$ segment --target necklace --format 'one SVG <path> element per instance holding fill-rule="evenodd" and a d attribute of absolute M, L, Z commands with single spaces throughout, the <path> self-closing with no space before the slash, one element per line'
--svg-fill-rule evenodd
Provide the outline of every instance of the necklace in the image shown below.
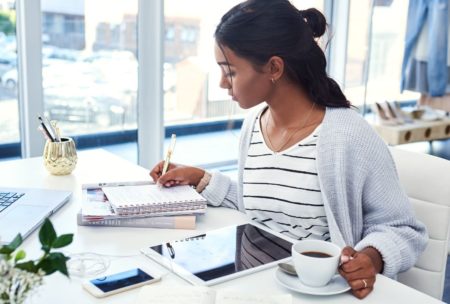
<path fill-rule="evenodd" d="M 289 143 L 290 139 L 301 130 L 304 129 L 308 122 L 310 118 L 312 112 L 315 107 L 315 103 L 314 102 L 310 110 L 302 125 L 293 132 L 291 133 L 287 139 L 279 148 L 275 148 L 270 139 L 268 128 L 269 117 L 267 117 L 265 125 L 265 130 L 266 136 L 273 151 L 275 152 L 279 152 L 283 150 L 285 146 Z M 268 109 L 269 113 L 267 114 L 271 115 L 270 109 Z"/>

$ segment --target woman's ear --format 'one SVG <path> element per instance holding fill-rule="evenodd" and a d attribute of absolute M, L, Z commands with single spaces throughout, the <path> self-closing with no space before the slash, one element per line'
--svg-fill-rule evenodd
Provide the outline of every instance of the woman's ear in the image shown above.
<path fill-rule="evenodd" d="M 284 63 L 283 59 L 278 56 L 272 56 L 269 60 L 267 64 L 267 70 L 271 79 L 276 82 L 278 80 L 282 77 L 284 70 Z"/>

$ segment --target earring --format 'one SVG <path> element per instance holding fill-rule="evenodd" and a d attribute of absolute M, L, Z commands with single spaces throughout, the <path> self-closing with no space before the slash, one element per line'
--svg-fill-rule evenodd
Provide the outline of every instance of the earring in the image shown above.
<path fill-rule="evenodd" d="M 271 81 L 274 85 L 275 83 L 275 79 L 273 78 L 271 78 Z"/>

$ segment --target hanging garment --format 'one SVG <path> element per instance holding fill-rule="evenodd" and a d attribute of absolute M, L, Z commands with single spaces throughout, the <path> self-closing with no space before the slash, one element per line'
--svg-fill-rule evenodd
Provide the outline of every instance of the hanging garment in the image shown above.
<path fill-rule="evenodd" d="M 448 45 L 449 35 L 449 21 L 448 0 L 410 0 L 409 6 L 404 55 L 402 67 L 402 74 L 401 91 L 405 90 L 410 90 L 420 92 L 432 96 L 443 96 L 450 91 L 450 87 L 448 75 L 450 74 L 449 51 Z"/>

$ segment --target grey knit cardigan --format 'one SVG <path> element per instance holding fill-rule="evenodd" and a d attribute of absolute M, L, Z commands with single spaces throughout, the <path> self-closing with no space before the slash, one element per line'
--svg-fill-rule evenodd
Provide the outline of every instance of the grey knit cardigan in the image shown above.
<path fill-rule="evenodd" d="M 327 108 L 322 124 L 317 146 L 317 167 L 322 196 L 330 232 L 331 241 L 342 247 L 351 246 L 358 250 L 371 246 L 375 248 L 381 253 L 384 263 L 383 274 L 394 279 L 398 273 L 407 270 L 414 265 L 426 246 L 428 237 L 425 226 L 416 220 L 410 201 L 400 185 L 394 162 L 386 145 L 361 116 L 353 110 L 345 108 Z M 238 183 L 232 181 L 229 177 L 217 172 L 213 172 L 210 182 L 202 193 L 211 205 L 231 207 L 245 212 L 243 201 L 243 171 L 250 142 L 253 125 L 260 110 L 256 109 L 244 120 L 241 132 L 238 166 Z"/>

